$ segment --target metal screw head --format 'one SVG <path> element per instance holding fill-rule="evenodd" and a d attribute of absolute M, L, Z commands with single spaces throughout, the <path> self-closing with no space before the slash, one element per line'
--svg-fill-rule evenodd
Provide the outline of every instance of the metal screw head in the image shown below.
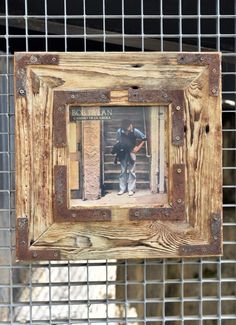
<path fill-rule="evenodd" d="M 56 61 L 56 57 L 52 57 L 51 61 L 52 60 L 54 63 Z"/>
<path fill-rule="evenodd" d="M 24 245 L 27 243 L 25 241 L 21 241 L 21 244 Z"/>
<path fill-rule="evenodd" d="M 24 89 L 20 89 L 19 91 L 20 95 L 24 95 L 25 94 L 25 90 Z"/>
<path fill-rule="evenodd" d="M 101 97 L 102 99 L 106 99 L 106 95 L 104 94 L 102 94 Z"/>
<path fill-rule="evenodd" d="M 199 58 L 201 59 L 199 60 L 204 61 L 204 57 L 203 56 Z"/>
<path fill-rule="evenodd" d="M 180 203 L 183 201 L 181 199 L 177 199 L 177 203 L 181 204 Z"/>
<path fill-rule="evenodd" d="M 164 98 L 167 98 L 168 96 L 165 92 L 163 95 Z"/>
<path fill-rule="evenodd" d="M 33 254 L 32 254 L 35 259 L 38 255 L 37 252 L 33 252 Z"/>
<path fill-rule="evenodd" d="M 176 109 L 178 111 L 182 108 L 179 106 L 177 106 Z"/>
<path fill-rule="evenodd" d="M 32 63 L 36 63 L 38 59 L 37 58 L 36 56 L 32 55 L 30 58 L 30 62 Z"/>
<path fill-rule="evenodd" d="M 216 68 L 213 68 L 212 71 L 214 73 L 216 73 Z"/>
<path fill-rule="evenodd" d="M 219 238 L 216 236 L 213 237 L 215 241 L 216 240 Z"/>
<path fill-rule="evenodd" d="M 214 88 L 212 90 L 213 95 L 214 94 L 218 91 Z"/>
<path fill-rule="evenodd" d="M 179 175 L 182 171 L 182 169 L 178 168 L 177 171 L 177 172 Z"/>
<path fill-rule="evenodd" d="M 139 212 L 137 210 L 135 213 L 135 217 L 139 217 Z"/>
<path fill-rule="evenodd" d="M 54 252 L 53 256 L 56 257 L 58 257 L 58 252 Z"/>
<path fill-rule="evenodd" d="M 72 93 L 71 98 L 75 98 L 75 95 L 73 94 Z"/>
<path fill-rule="evenodd" d="M 180 140 L 180 136 L 176 136 L 175 138 L 178 142 Z"/>
<path fill-rule="evenodd" d="M 107 217 L 107 213 L 105 212 L 103 212 L 102 215 L 103 218 L 106 218 Z"/>
<path fill-rule="evenodd" d="M 58 111 L 60 112 L 63 111 L 63 107 L 59 106 L 61 107 L 58 107 Z"/>

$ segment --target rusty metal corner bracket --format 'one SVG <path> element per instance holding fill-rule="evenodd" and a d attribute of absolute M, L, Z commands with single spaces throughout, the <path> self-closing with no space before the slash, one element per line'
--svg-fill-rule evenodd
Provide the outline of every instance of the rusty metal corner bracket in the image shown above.
<path fill-rule="evenodd" d="M 37 248 L 32 246 L 30 246 L 29 237 L 29 222 L 27 217 L 18 217 L 17 219 L 16 230 L 17 241 L 16 242 L 16 256 L 19 261 L 23 261 L 54 260 L 60 260 L 60 250 L 56 249 Z"/>
<path fill-rule="evenodd" d="M 26 97 L 26 69 L 28 65 L 58 65 L 59 63 L 59 55 L 57 54 L 40 53 L 16 53 L 15 56 L 15 81 L 16 79 L 15 87 L 16 97 Z"/>
<path fill-rule="evenodd" d="M 54 91 L 53 104 L 53 143 L 55 147 L 65 147 L 67 144 L 67 140 L 66 111 L 66 105 L 76 105 L 87 104 L 106 103 L 110 102 L 110 91 L 105 89 L 86 89 L 88 90 L 64 91 Z"/>
<path fill-rule="evenodd" d="M 54 168 L 54 190 L 55 192 L 53 206 L 54 217 L 54 221 L 59 222 L 88 222 L 95 221 L 93 222 L 102 221 L 111 221 L 111 209 L 105 208 L 90 208 L 72 209 L 68 208 L 67 199 L 67 193 L 68 189 L 67 184 L 67 166 L 63 165 L 55 165 Z"/>
<path fill-rule="evenodd" d="M 174 221 L 178 221 L 185 220 L 185 164 L 174 164 L 172 168 L 173 185 L 172 192 L 172 207 L 143 208 L 131 208 L 129 212 L 129 219 L 134 221 L 135 220 L 159 220 Z"/>
<path fill-rule="evenodd" d="M 222 231 L 222 227 L 221 214 L 219 213 L 212 213 L 210 216 L 209 221 L 209 225 L 211 232 L 210 244 L 196 245 L 181 245 L 179 248 L 179 254 L 184 257 L 187 256 L 193 256 L 210 255 L 208 256 L 221 255 L 222 253 L 222 247 L 221 243 Z"/>
<path fill-rule="evenodd" d="M 218 96 L 219 94 L 220 88 L 219 90 L 220 84 L 220 57 L 219 53 L 208 53 L 210 54 L 202 53 L 181 53 L 177 55 L 177 60 L 178 64 L 193 65 L 209 66 L 209 95 L 212 96 Z"/>
<path fill-rule="evenodd" d="M 128 101 L 138 103 L 136 102 L 145 103 L 155 103 L 159 104 L 163 103 L 167 105 L 171 104 L 172 112 L 172 141 L 173 145 L 180 146 L 184 146 L 184 107 L 185 109 L 184 102 L 184 91 L 180 89 L 176 90 L 167 90 L 165 91 L 157 89 L 149 89 L 141 88 L 137 89 L 129 88 L 128 93 Z"/>

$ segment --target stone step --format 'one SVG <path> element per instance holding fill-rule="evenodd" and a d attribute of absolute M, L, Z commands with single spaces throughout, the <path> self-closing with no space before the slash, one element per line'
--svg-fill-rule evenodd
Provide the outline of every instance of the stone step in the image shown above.
<path fill-rule="evenodd" d="M 104 184 L 104 189 L 107 190 L 112 190 L 110 189 L 117 190 L 118 192 L 119 188 L 119 182 L 117 181 L 106 181 Z M 150 184 L 149 181 L 136 181 L 136 188 L 139 189 L 148 189 L 150 188 Z"/>
<path fill-rule="evenodd" d="M 105 133 L 104 136 L 104 141 L 108 140 L 112 140 L 112 141 L 116 142 L 116 130 L 114 131 L 110 131 Z M 145 133 L 142 129 L 139 129 L 144 135 Z M 141 139 L 138 139 L 139 142 Z"/>
<path fill-rule="evenodd" d="M 104 162 L 107 163 L 113 163 L 115 159 L 115 155 L 110 154 L 106 154 L 104 158 Z M 149 162 L 149 160 L 146 156 L 139 154 L 137 154 L 137 161 L 141 163 L 145 163 Z"/>
<path fill-rule="evenodd" d="M 111 154 L 112 148 L 115 142 L 111 143 L 113 144 L 107 145 L 105 146 L 104 151 L 105 155 L 107 154 Z M 146 157 L 146 150 L 144 145 L 139 151 L 137 154 L 138 156 L 141 155 Z"/>
<path fill-rule="evenodd" d="M 109 181 L 115 181 L 119 179 L 120 171 L 117 171 L 113 172 L 106 172 L 104 175 L 104 182 Z M 141 181 L 141 180 L 148 181 L 149 181 L 149 173 L 147 172 L 136 172 L 137 179 Z"/>
<path fill-rule="evenodd" d="M 112 147 L 115 143 L 116 145 L 117 140 L 116 142 L 116 139 L 105 139 L 104 142 L 104 146 L 107 147 L 111 146 Z M 138 145 L 141 141 L 141 139 L 137 141 L 137 143 Z M 145 144 L 144 144 L 142 148 L 145 148 Z"/>
<path fill-rule="evenodd" d="M 120 165 L 119 163 L 115 164 L 113 163 L 115 162 L 108 162 L 110 163 L 105 163 L 104 166 L 104 170 L 105 174 L 106 172 L 119 170 L 120 172 Z M 136 165 L 136 172 L 147 171 L 149 170 L 149 163 L 143 162 L 144 163 L 137 162 Z"/>

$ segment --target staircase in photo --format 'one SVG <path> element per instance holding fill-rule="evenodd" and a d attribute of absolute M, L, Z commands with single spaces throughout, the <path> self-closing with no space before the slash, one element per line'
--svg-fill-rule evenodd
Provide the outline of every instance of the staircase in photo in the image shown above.
<path fill-rule="evenodd" d="M 110 120 L 104 121 L 104 190 L 115 190 L 119 191 L 119 184 L 120 166 L 119 161 L 116 165 L 114 162 L 115 156 L 111 154 L 112 147 L 116 142 L 116 130 L 120 127 L 122 119 L 128 119 L 132 121 L 134 127 L 139 129 L 141 132 L 145 133 L 144 131 L 143 108 L 134 108 L 127 107 L 123 108 L 113 108 L 112 119 Z M 141 149 L 136 156 L 136 188 L 144 190 L 150 188 L 149 175 L 149 159 L 146 155 L 146 150 L 145 145 Z"/>

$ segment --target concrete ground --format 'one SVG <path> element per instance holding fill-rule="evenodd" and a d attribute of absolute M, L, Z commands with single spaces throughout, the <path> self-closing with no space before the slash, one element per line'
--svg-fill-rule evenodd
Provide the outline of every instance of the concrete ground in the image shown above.
<path fill-rule="evenodd" d="M 156 205 L 160 206 L 168 203 L 168 194 L 154 194 L 149 191 L 151 190 L 137 190 L 133 196 L 129 196 L 127 192 L 122 195 L 117 195 L 118 191 L 110 191 L 104 196 L 97 200 L 89 200 L 73 199 L 69 202 L 71 207 L 81 206 L 86 207 L 97 206 L 95 207 L 102 206 L 112 206 L 116 205 L 121 206 L 119 205 L 134 206 L 141 205 L 145 204 Z"/>

